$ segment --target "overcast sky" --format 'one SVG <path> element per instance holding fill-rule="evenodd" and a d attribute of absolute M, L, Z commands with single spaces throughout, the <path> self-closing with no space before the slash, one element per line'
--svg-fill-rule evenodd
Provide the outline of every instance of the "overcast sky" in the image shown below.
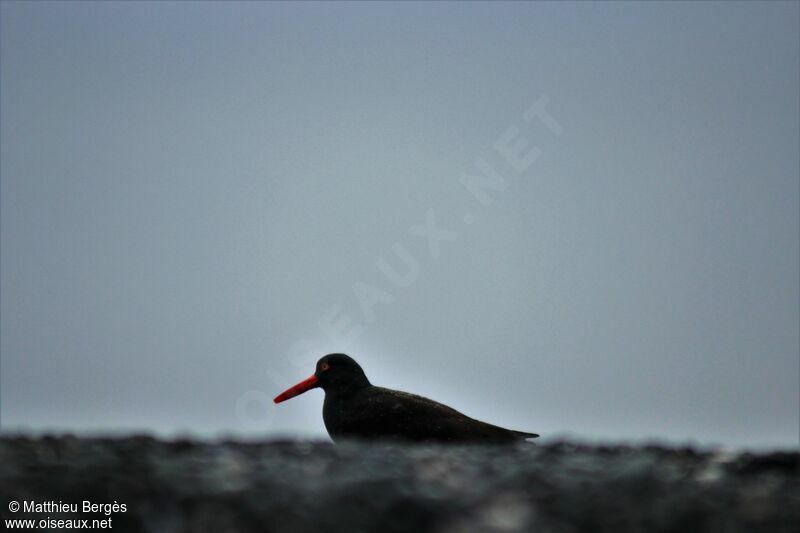
<path fill-rule="evenodd" d="M 2 203 L 0 411 L 2 430 L 150 431 L 165 435 L 325 436 L 319 390 L 274 407 L 270 398 L 309 374 L 321 354 L 344 350 L 361 363 L 373 383 L 427 395 L 480 419 L 552 437 L 570 435 L 588 439 L 654 439 L 734 446 L 798 445 L 799 314 L 798 3 L 525 3 L 297 4 L 2 2 L 0 94 Z"/>

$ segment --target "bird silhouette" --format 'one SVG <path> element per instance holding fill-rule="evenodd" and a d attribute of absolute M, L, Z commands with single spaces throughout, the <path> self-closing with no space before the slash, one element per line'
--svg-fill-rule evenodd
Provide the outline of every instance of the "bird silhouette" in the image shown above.
<path fill-rule="evenodd" d="M 331 438 L 337 442 L 345 439 L 456 443 L 512 443 L 540 436 L 534 433 L 511 430 L 473 419 L 450 407 L 421 396 L 372 385 L 359 364 L 349 356 L 338 353 L 324 356 L 317 362 L 314 374 L 278 395 L 274 400 L 276 404 L 294 397 L 314 388 L 322 388 L 325 393 L 323 417 L 326 428 Z"/>

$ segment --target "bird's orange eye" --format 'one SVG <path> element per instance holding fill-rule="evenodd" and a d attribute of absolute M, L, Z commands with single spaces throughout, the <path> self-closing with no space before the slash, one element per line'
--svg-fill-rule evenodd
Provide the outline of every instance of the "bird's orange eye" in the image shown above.
<path fill-rule="evenodd" d="M 320 371 L 327 371 L 330 367 L 329 363 L 325 362 L 320 365 Z"/>

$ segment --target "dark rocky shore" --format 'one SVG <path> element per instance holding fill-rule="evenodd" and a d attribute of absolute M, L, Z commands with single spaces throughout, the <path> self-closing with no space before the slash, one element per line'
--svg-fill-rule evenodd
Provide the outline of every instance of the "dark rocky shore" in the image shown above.
<path fill-rule="evenodd" d="M 716 452 L 656 447 L 592 446 L 563 443 L 509 447 L 461 447 L 273 442 L 264 443 L 164 441 L 146 437 L 92 439 L 68 437 L 3 437 L 0 441 L 0 502 L 3 519 L 68 520 L 112 518 L 111 529 L 118 531 L 169 532 L 343 532 L 542 532 L 794 532 L 800 521 L 800 454 L 791 451 L 759 454 Z M 53 510 L 9 512 L 10 501 L 82 505 L 84 500 L 97 504 L 125 504 L 126 512 L 90 513 Z"/>

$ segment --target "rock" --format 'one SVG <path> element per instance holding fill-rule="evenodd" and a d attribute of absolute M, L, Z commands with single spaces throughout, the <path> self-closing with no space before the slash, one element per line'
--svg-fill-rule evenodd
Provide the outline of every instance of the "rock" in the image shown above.
<path fill-rule="evenodd" d="M 364 531 L 457 533 L 538 531 L 543 533 L 610 532 L 794 532 L 800 521 L 800 456 L 797 452 L 737 453 L 652 446 L 592 446 L 565 442 L 536 446 L 417 446 L 382 444 L 273 441 L 265 443 L 164 441 L 144 436 L 112 439 L 63 437 L 0 437 L 0 498 L 3 520 L 110 520 L 112 530 L 161 533 L 248 532 L 288 533 L 314 531 L 353 533 Z M 25 511 L 25 502 L 79 503 L 79 512 Z M 125 505 L 125 512 L 83 512 L 83 502 Z M 12 500 L 24 507 L 16 512 L 8 511 Z"/>

